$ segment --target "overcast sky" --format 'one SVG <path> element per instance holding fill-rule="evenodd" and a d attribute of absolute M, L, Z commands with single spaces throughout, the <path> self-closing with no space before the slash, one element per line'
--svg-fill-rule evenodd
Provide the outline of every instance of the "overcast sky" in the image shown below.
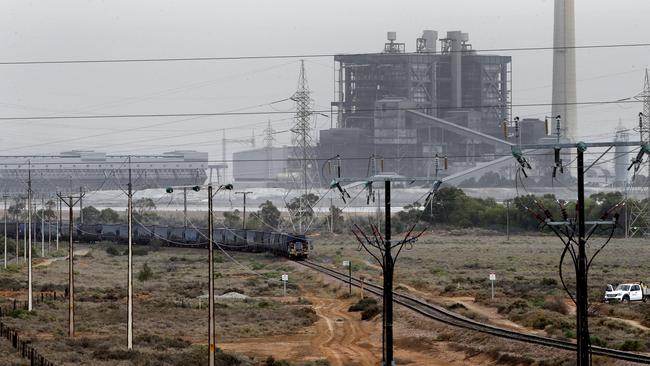
<path fill-rule="evenodd" d="M 474 49 L 552 46 L 553 0 L 358 1 L 252 0 L 224 1 L 136 1 L 2 0 L 0 15 L 0 61 L 276 55 L 375 52 L 382 50 L 387 31 L 397 31 L 398 41 L 406 43 L 407 51 L 414 51 L 416 39 L 424 28 L 440 31 L 461 30 L 469 33 Z M 181 113 L 243 111 L 292 111 L 291 102 L 268 104 L 291 96 L 296 87 L 299 63 L 297 59 L 111 64 L 29 65 L 0 65 L 0 117 L 55 115 Z M 213 160 L 221 159 L 221 129 L 226 127 L 228 138 L 249 138 L 254 128 L 258 144 L 262 144 L 262 132 L 269 118 L 276 130 L 286 130 L 291 123 L 291 114 L 188 118 L 1 121 L 0 155 L 53 153 L 73 149 L 92 149 L 114 153 L 157 153 L 178 149 L 208 150 Z M 636 95 L 642 88 L 644 68 L 650 63 L 650 47 L 577 50 L 578 102 L 615 100 Z M 650 42 L 649 0 L 576 0 L 576 44 L 582 45 Z M 550 103 L 551 96 L 552 51 L 515 51 L 501 53 L 513 56 L 513 104 Z M 579 107 L 579 134 L 589 140 L 610 138 L 620 118 L 627 127 L 635 126 L 641 104 Z M 334 93 L 334 64 L 331 56 L 306 60 L 307 75 L 317 109 L 328 109 Z M 514 107 L 513 114 L 523 117 L 542 117 L 550 113 L 550 107 L 524 108 Z M 277 144 L 288 144 L 289 134 L 276 134 Z M 330 119 L 320 116 L 317 121 L 321 128 L 329 127 Z M 230 144 L 229 152 L 248 148 L 240 144 Z"/>

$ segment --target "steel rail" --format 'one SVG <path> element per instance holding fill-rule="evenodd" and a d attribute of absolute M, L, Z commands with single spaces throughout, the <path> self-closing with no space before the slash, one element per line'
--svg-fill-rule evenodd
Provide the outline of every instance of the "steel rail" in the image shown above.
<path fill-rule="evenodd" d="M 399 292 L 394 292 L 394 302 L 424 316 L 449 325 L 492 335 L 507 339 L 570 351 L 576 351 L 576 343 L 551 338 L 518 332 L 483 323 L 470 319 L 439 306 L 431 304 L 425 301 Z M 650 364 L 650 356 L 601 347 L 591 346 L 591 354 L 644 364 Z M 309 260 L 295 262 L 346 283 L 350 280 L 348 274 L 326 267 Z M 351 277 L 352 286 L 360 287 L 363 282 L 364 290 L 381 297 L 383 292 L 382 287 L 361 280 L 355 277 Z"/>

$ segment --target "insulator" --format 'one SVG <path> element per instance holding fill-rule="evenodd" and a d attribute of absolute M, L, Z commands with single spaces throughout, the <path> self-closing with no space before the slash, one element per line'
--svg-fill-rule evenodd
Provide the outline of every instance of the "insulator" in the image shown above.
<path fill-rule="evenodd" d="M 383 174 L 384 170 L 384 159 L 382 159 L 384 158 L 380 159 L 380 172 L 382 172 Z"/>
<path fill-rule="evenodd" d="M 331 174 L 331 161 L 327 161 L 327 164 L 328 174 Z"/>
<path fill-rule="evenodd" d="M 444 170 L 447 170 L 448 168 L 448 158 L 446 155 L 444 158 Z"/>
<path fill-rule="evenodd" d="M 507 140 L 508 138 L 508 127 L 506 122 L 504 121 L 502 124 L 503 129 L 504 139 Z"/>

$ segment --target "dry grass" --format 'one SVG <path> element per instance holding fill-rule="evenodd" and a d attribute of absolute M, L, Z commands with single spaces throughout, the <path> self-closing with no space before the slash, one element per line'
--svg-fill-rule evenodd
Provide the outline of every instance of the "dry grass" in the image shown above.
<path fill-rule="evenodd" d="M 474 297 L 478 304 L 496 309 L 502 316 L 531 329 L 543 330 L 549 335 L 560 338 L 573 338 L 575 319 L 560 281 L 557 268 L 563 247 L 557 238 L 549 236 L 513 236 L 509 241 L 502 235 L 456 235 L 450 232 L 441 231 L 426 235 L 410 250 L 403 250 L 396 267 L 395 285 L 398 290 L 411 292 L 435 302 L 439 297 Z M 616 317 L 635 320 L 645 325 L 650 324 L 650 305 L 641 303 L 626 305 L 605 305 L 600 303 L 606 284 L 628 281 L 650 280 L 650 253 L 647 249 L 650 241 L 614 239 L 596 259 L 590 271 L 589 288 L 591 306 L 590 327 L 591 334 L 614 348 L 634 348 L 644 351 L 650 350 L 646 340 L 650 338 L 650 333 L 624 323 L 608 321 L 605 317 Z M 323 237 L 317 244 L 313 257 L 322 262 L 340 266 L 343 260 L 353 260 L 354 274 L 373 278 L 376 283 L 381 282 L 381 271 L 372 258 L 364 252 L 357 250 L 357 245 L 353 238 L 343 239 Z M 488 276 L 491 271 L 497 273 L 496 300 L 491 300 Z M 563 268 L 569 288 L 573 286 L 572 268 L 567 262 Z M 601 239 L 595 237 L 591 242 L 590 250 L 598 249 Z M 500 362 L 511 362 L 499 357 Z M 458 309 L 462 314 L 467 309 Z"/>
<path fill-rule="evenodd" d="M 67 339 L 67 301 L 53 301 L 37 304 L 34 315 L 24 319 L 2 318 L 6 323 L 21 329 L 21 334 L 32 339 L 37 349 L 58 365 L 202 365 L 207 341 L 207 299 L 197 298 L 207 293 L 207 267 L 206 250 L 166 248 L 133 258 L 134 278 L 134 351 L 126 352 L 126 291 L 127 256 L 109 254 L 103 246 L 93 246 L 89 255 L 75 258 L 76 286 L 76 339 Z M 246 301 L 218 300 L 216 310 L 218 342 L 247 337 L 260 337 L 294 332 L 312 324 L 317 318 L 309 306 L 295 301 L 283 302 L 280 274 L 291 270 L 275 257 L 237 253 L 233 255 L 239 264 L 221 259 L 215 261 L 215 286 L 217 295 L 234 290 L 250 296 Z M 34 269 L 34 288 L 55 289 L 62 294 L 67 283 L 67 261 L 57 261 L 48 266 Z M 16 272 L 0 272 L 0 282 L 12 288 L 25 289 L 25 269 Z M 221 365 L 253 365 L 257 362 L 242 356 L 221 354 Z M 146 281 L 138 281 L 135 277 L 145 263 L 151 269 Z M 301 293 L 293 281 L 287 289 L 289 296 L 296 297 Z M 79 244 L 80 249 L 89 247 Z M 247 270 L 255 266 L 261 268 Z"/>

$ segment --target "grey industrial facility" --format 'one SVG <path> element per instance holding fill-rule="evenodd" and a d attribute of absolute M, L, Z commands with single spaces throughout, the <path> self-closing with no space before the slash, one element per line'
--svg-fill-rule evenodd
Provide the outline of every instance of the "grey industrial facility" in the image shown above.
<path fill-rule="evenodd" d="M 127 155 L 108 155 L 102 152 L 90 151 L 73 151 L 63 152 L 58 155 L 38 156 L 4 156 L 0 165 L 0 190 L 4 193 L 25 193 L 28 178 L 31 174 L 32 188 L 35 193 L 53 194 L 57 192 L 77 192 L 81 189 L 90 191 L 125 189 L 128 182 L 128 172 L 130 168 L 134 187 L 138 189 L 151 188 L 163 188 L 169 186 L 203 184 L 207 178 L 208 154 L 204 152 L 184 150 L 168 152 L 158 155 L 132 155 L 129 167 Z"/>
<path fill-rule="evenodd" d="M 337 155 L 343 158 L 343 171 L 345 175 L 363 177 L 378 169 L 377 162 L 381 160 L 381 168 L 385 171 L 410 176 L 431 176 L 438 173 L 448 175 L 468 170 L 509 154 L 515 139 L 504 136 L 503 121 L 511 121 L 511 57 L 480 53 L 472 49 L 468 34 L 460 31 L 447 32 L 444 38 L 438 39 L 437 31 L 425 30 L 415 41 L 415 51 L 407 53 L 406 44 L 398 42 L 395 32 L 388 32 L 388 39 L 381 52 L 365 54 L 343 54 L 334 56 L 336 67 L 336 101 L 332 102 L 332 109 L 336 119 L 336 127 L 319 131 L 316 153 L 319 163 Z M 274 181 L 283 171 L 284 165 L 274 162 L 267 167 L 264 162 L 250 162 L 257 159 L 262 160 L 270 153 L 263 149 L 234 154 L 233 159 L 235 180 L 260 181 Z M 522 143 L 536 142 L 546 134 L 545 120 L 525 119 L 519 123 Z M 435 155 L 448 157 L 448 170 L 440 173 L 434 166 Z M 291 159 L 291 151 L 283 149 L 277 158 L 287 153 Z M 323 176 L 322 182 L 328 182 L 330 177 Z"/>
<path fill-rule="evenodd" d="M 384 170 L 411 176 L 430 176 L 435 173 L 434 155 L 448 156 L 449 170 L 445 174 L 467 169 L 509 152 L 511 144 L 505 140 L 502 123 L 511 120 L 511 56 L 481 54 L 473 50 L 467 33 L 456 31 L 447 32 L 446 37 L 439 40 L 437 31 L 425 30 L 416 41 L 415 52 L 406 52 L 406 44 L 396 42 L 396 34 L 390 31 L 383 52 L 370 54 L 336 55 L 334 59 L 337 65 L 337 100 L 331 104 L 337 112 L 337 129 L 321 130 L 318 151 L 321 160 L 338 154 L 346 158 L 344 168 L 349 175 L 365 176 L 369 170 L 368 158 L 372 155 L 382 160 Z M 545 133 L 544 121 L 526 120 L 522 122 L 522 142 L 534 142 Z"/>
<path fill-rule="evenodd" d="M 266 147 L 233 153 L 233 177 L 236 182 L 248 182 L 260 185 L 279 186 L 286 182 L 288 175 L 288 160 L 292 151 L 292 147 L 287 146 L 277 147 L 266 146 Z"/>

